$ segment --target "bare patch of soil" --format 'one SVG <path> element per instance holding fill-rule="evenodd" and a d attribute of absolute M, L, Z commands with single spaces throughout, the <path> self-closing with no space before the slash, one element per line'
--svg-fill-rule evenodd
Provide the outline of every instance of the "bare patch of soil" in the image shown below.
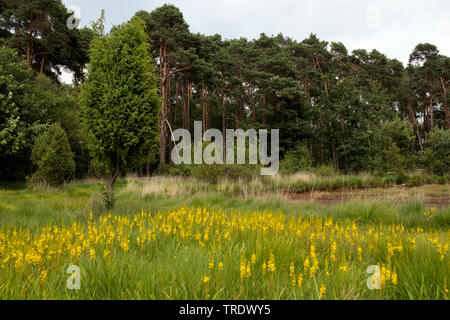
<path fill-rule="evenodd" d="M 450 206 L 450 185 L 426 185 L 410 187 L 399 186 L 388 188 L 380 188 L 358 189 L 331 191 L 330 192 L 316 191 L 289 194 L 289 199 L 296 201 L 310 201 L 320 203 L 326 206 L 329 206 L 353 200 L 390 200 L 396 203 L 408 201 L 419 201 L 430 207 L 445 207 Z"/>

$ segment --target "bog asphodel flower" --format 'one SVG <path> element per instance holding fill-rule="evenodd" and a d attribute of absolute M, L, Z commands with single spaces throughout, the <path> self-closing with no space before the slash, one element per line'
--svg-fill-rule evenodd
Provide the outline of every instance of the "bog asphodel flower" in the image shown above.
<path fill-rule="evenodd" d="M 303 283 L 303 275 L 300 273 L 299 272 L 297 283 L 299 288 L 301 288 Z"/>
<path fill-rule="evenodd" d="M 359 262 L 360 261 L 362 261 L 362 251 L 361 247 L 358 247 L 357 252 Z"/>
<path fill-rule="evenodd" d="M 275 261 L 275 255 L 274 257 L 273 253 L 270 253 L 268 264 L 268 270 L 271 272 L 275 272 L 276 268 Z"/>
<path fill-rule="evenodd" d="M 289 269 L 289 277 L 290 275 L 292 285 L 295 286 L 297 281 L 295 273 L 295 266 L 293 262 L 291 262 Z"/>
<path fill-rule="evenodd" d="M 43 283 L 46 281 L 47 277 L 48 274 L 46 270 L 42 270 L 40 276 L 40 282 Z"/>
<path fill-rule="evenodd" d="M 326 288 L 324 284 L 322 283 L 319 290 L 320 294 L 320 295 L 319 299 L 322 300 L 326 292 Z"/>
<path fill-rule="evenodd" d="M 265 286 L 269 281 L 273 288 L 290 281 L 290 290 L 296 291 L 300 288 L 311 287 L 322 280 L 325 285 L 341 272 L 348 272 L 365 267 L 363 257 L 376 258 L 382 263 L 380 279 L 383 288 L 390 290 L 390 285 L 398 286 L 397 290 L 402 290 L 402 281 L 397 273 L 399 269 L 398 260 L 417 248 L 429 250 L 433 262 L 443 264 L 445 271 L 449 261 L 450 234 L 427 227 L 426 232 L 420 228 L 409 229 L 399 224 L 360 226 L 353 222 L 335 221 L 331 218 L 297 216 L 293 217 L 268 211 L 249 212 L 214 210 L 184 207 L 164 212 L 140 213 L 126 216 L 108 214 L 89 218 L 85 224 L 77 221 L 69 225 L 50 225 L 33 229 L 0 227 L 0 274 L 13 278 L 16 273 L 30 274 L 38 281 L 48 281 L 47 270 L 61 270 L 68 261 L 74 264 L 89 262 L 91 268 L 106 261 L 108 265 L 130 253 L 145 257 L 148 252 L 153 253 L 161 243 L 173 243 L 183 252 L 167 250 L 174 267 L 196 261 L 198 252 L 207 257 L 205 263 L 211 275 L 200 277 L 202 283 L 208 283 L 217 270 L 223 270 L 223 261 L 230 261 L 226 271 L 236 270 L 234 277 L 243 281 L 253 276 L 255 284 Z M 443 296 L 447 288 L 440 279 L 439 290 Z M 233 255 L 237 247 L 241 248 L 241 257 Z M 229 277 L 219 277 L 222 282 Z M 324 285 L 321 296 L 325 296 Z M 297 262 L 297 256 L 303 259 Z M 271 277 L 265 277 L 268 272 Z"/>

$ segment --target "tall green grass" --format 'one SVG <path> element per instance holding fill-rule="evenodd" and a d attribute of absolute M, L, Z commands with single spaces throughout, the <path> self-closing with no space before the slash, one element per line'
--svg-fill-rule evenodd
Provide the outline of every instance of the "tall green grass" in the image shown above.
<path fill-rule="evenodd" d="M 227 184 L 212 186 L 190 179 L 174 178 L 138 179 L 120 179 L 116 187 L 116 201 L 113 214 L 133 214 L 137 212 L 166 210 L 183 206 L 206 207 L 214 209 L 232 210 L 238 208 L 243 211 L 269 210 L 274 212 L 281 211 L 287 215 L 295 215 L 329 217 L 352 220 L 368 224 L 376 222 L 399 223 L 410 226 L 450 228 L 449 207 L 444 207 L 439 209 L 430 220 L 423 213 L 431 207 L 420 197 L 405 198 L 401 201 L 390 197 L 391 192 L 376 193 L 368 198 L 351 196 L 327 205 L 314 200 L 315 194 L 311 192 L 311 198 L 303 201 L 292 201 L 289 193 L 275 192 L 261 192 L 259 183 L 237 184 Z M 85 222 L 91 210 L 95 216 L 107 211 L 103 202 L 100 185 L 100 181 L 89 180 L 70 183 L 58 188 L 43 187 L 34 189 L 0 189 L 0 226 L 16 226 L 31 227 L 42 226 L 49 222 L 57 224 L 69 224 L 75 221 Z M 437 189 L 424 188 L 423 192 L 415 191 L 423 194 L 445 196 L 447 188 L 443 186 Z M 236 192 L 235 188 L 241 188 L 241 192 Z M 241 193 L 246 187 L 245 196 Z M 347 192 L 341 191 L 344 196 Z"/>

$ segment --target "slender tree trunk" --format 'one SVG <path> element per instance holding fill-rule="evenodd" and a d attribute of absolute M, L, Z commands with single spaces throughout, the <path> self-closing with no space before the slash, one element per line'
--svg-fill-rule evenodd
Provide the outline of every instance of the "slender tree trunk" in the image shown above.
<path fill-rule="evenodd" d="M 190 103 L 192 96 L 192 82 L 190 81 L 188 81 L 188 93 L 187 100 L 186 123 L 186 128 L 189 132 L 190 128 Z"/>
<path fill-rule="evenodd" d="M 221 97 L 222 105 L 222 125 L 223 143 L 223 158 L 225 164 L 226 158 L 226 109 L 225 96 L 225 92 L 223 88 L 222 89 Z"/>
<path fill-rule="evenodd" d="M 160 164 L 162 164 L 162 165 L 166 163 L 165 159 L 166 151 L 165 127 L 165 112 L 166 114 L 165 105 L 165 98 L 163 95 L 162 100 L 161 112 L 160 125 L 160 152 L 159 156 Z M 162 87 L 163 91 L 165 90 L 164 86 L 163 88 Z"/>
<path fill-rule="evenodd" d="M 265 124 L 266 124 L 267 118 L 267 114 L 265 111 L 262 116 L 262 123 Z M 263 99 L 263 109 L 261 110 L 266 110 L 266 104 L 267 106 L 266 98 L 266 94 L 264 94 Z"/>
<path fill-rule="evenodd" d="M 203 129 L 203 133 L 209 129 L 209 123 L 208 104 L 207 100 L 208 94 L 208 93 L 206 89 L 202 89 L 202 117 Z"/>
<path fill-rule="evenodd" d="M 163 60 L 160 64 L 160 69 L 162 64 L 161 86 L 162 102 L 161 108 L 160 127 L 160 148 L 159 161 L 160 165 L 164 165 L 166 162 L 166 132 L 165 127 L 166 123 L 165 122 L 167 118 L 167 96 L 166 85 L 168 68 L 167 53 L 167 44 L 164 44 L 163 51 Z M 161 47 L 160 50 L 161 53 Z"/>
<path fill-rule="evenodd" d="M 32 37 L 32 31 L 30 28 L 28 31 L 28 39 L 27 44 L 26 57 L 28 66 L 31 66 L 32 64 L 32 48 L 33 44 Z M 30 23 L 32 23 L 32 20 L 30 16 Z"/>
<path fill-rule="evenodd" d="M 450 128 L 450 117 L 448 105 L 447 89 L 443 79 L 442 77 L 440 78 L 443 90 L 443 100 L 445 115 L 445 119 L 446 129 L 449 130 Z"/>
<path fill-rule="evenodd" d="M 422 142 L 420 135 L 419 128 L 418 124 L 416 124 L 416 128 L 419 144 L 420 150 L 423 151 L 423 147 Z"/>
<path fill-rule="evenodd" d="M 323 141 L 322 124 L 322 111 L 320 111 L 319 121 L 320 133 L 320 146 L 321 160 L 321 164 L 324 164 L 324 145 Z"/>
<path fill-rule="evenodd" d="M 177 119 L 178 102 L 179 94 L 179 83 L 180 82 L 176 81 L 175 90 L 175 102 L 174 117 L 173 122 L 176 123 Z"/>
<path fill-rule="evenodd" d="M 253 94 L 249 94 L 249 98 L 251 107 L 251 117 L 254 122 L 256 119 L 256 111 L 254 98 Z"/>
<path fill-rule="evenodd" d="M 170 114 L 172 110 L 171 97 L 171 79 L 170 77 L 165 81 L 167 82 L 166 91 L 168 114 Z"/>
<path fill-rule="evenodd" d="M 28 66 L 31 66 L 31 42 L 29 39 L 28 42 L 26 53 L 26 57 Z"/>
<path fill-rule="evenodd" d="M 411 102 L 408 102 L 408 114 L 409 120 L 413 127 L 413 131 L 417 124 L 416 121 L 412 107 Z M 414 154 L 415 150 L 415 143 L 414 141 L 411 145 L 411 150 Z M 418 138 L 421 145 L 420 139 L 420 136 L 418 136 Z"/>
<path fill-rule="evenodd" d="M 431 93 L 430 92 L 429 101 L 430 118 L 430 123 L 431 127 L 430 128 L 431 132 L 434 132 L 434 118 L 433 105 L 433 101 Z"/>
<path fill-rule="evenodd" d="M 311 105 L 312 100 L 309 88 L 309 85 L 305 85 L 305 92 L 306 90 L 308 104 Z"/>
<path fill-rule="evenodd" d="M 182 127 L 185 129 L 187 129 L 186 118 L 187 120 L 186 109 L 187 111 L 187 106 L 185 94 L 185 88 L 186 84 L 185 81 L 182 81 L 181 86 L 181 93 L 182 111 Z"/>
<path fill-rule="evenodd" d="M 111 200 L 115 199 L 114 198 L 114 185 L 118 176 L 119 176 L 120 172 L 120 169 L 117 165 L 116 169 L 112 170 L 108 181 L 108 192 Z"/>
<path fill-rule="evenodd" d="M 423 105 L 423 125 L 424 133 L 427 132 L 428 122 L 428 114 L 427 112 L 428 110 L 426 98 L 424 98 Z"/>
<path fill-rule="evenodd" d="M 329 125 L 331 133 L 333 138 L 332 139 L 332 149 L 334 165 L 337 170 L 339 168 L 339 164 L 338 157 L 335 145 L 335 137 L 333 128 L 331 122 L 329 122 Z"/>
<path fill-rule="evenodd" d="M 240 113 L 242 100 L 242 97 L 240 97 L 237 99 L 236 112 L 235 110 L 236 115 L 235 117 L 236 119 L 235 124 L 236 128 L 234 129 L 238 129 L 239 128 L 240 118 Z"/>
<path fill-rule="evenodd" d="M 45 66 L 45 54 L 42 55 L 42 56 L 40 68 L 40 74 L 43 74 Z"/>

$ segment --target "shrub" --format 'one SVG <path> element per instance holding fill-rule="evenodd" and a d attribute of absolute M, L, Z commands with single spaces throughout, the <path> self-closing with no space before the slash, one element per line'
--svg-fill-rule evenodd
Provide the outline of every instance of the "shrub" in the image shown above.
<path fill-rule="evenodd" d="M 311 169 L 313 161 L 309 150 L 306 145 L 301 144 L 290 150 L 287 151 L 283 159 L 280 163 L 280 168 L 282 172 L 289 173 L 293 173 L 301 171 L 306 171 Z"/>
<path fill-rule="evenodd" d="M 181 164 L 179 165 L 167 165 L 164 173 L 169 175 L 172 176 L 180 176 L 187 177 L 191 175 L 191 173 L 192 165 Z"/>
<path fill-rule="evenodd" d="M 225 176 L 230 179 L 235 180 L 239 180 L 239 179 L 248 181 L 252 179 L 254 177 L 260 174 L 260 166 L 258 165 L 225 165 Z"/>
<path fill-rule="evenodd" d="M 427 143 L 427 147 L 424 153 L 424 161 L 427 170 L 433 173 L 441 175 L 445 174 L 450 172 L 450 130 L 447 130 L 436 128 L 434 133 L 430 134 L 430 138 Z"/>
<path fill-rule="evenodd" d="M 224 165 L 209 165 L 204 164 L 200 165 L 193 165 L 191 171 L 191 175 L 195 178 L 209 182 L 214 184 L 224 177 L 225 173 L 225 170 Z"/>
<path fill-rule="evenodd" d="M 396 178 L 396 183 L 399 184 L 403 184 L 407 182 L 408 181 L 408 177 L 404 171 L 402 170 L 401 170 L 397 173 Z"/>
<path fill-rule="evenodd" d="M 323 165 L 316 167 L 314 170 L 315 173 L 320 176 L 330 176 L 334 174 L 334 167 L 330 165 Z"/>
<path fill-rule="evenodd" d="M 37 171 L 34 173 L 29 181 L 30 184 L 40 183 L 44 182 L 50 185 L 58 185 L 63 183 L 72 177 L 75 171 L 74 155 L 71 150 L 69 142 L 66 134 L 62 127 L 58 124 L 54 124 L 49 127 L 47 131 L 36 138 L 31 157 L 32 163 L 37 166 Z"/>
<path fill-rule="evenodd" d="M 115 200 L 108 191 L 107 187 L 103 185 L 100 185 L 100 190 L 102 195 L 102 199 L 104 207 L 109 211 L 111 211 L 112 210 L 114 206 Z"/>
<path fill-rule="evenodd" d="M 204 164 L 200 165 L 191 165 L 191 173 L 192 177 L 212 183 L 218 183 L 221 179 L 226 178 L 233 180 L 240 180 L 238 179 L 249 181 L 254 177 L 259 174 L 260 166 L 256 165 L 242 165 L 234 164 L 236 165 L 217 164 L 209 165 Z"/>
<path fill-rule="evenodd" d="M 373 167 L 377 173 L 382 172 L 402 172 L 404 168 L 405 164 L 405 157 L 401 153 L 400 149 L 395 142 L 391 141 L 385 147 L 379 150 L 372 162 Z"/>

